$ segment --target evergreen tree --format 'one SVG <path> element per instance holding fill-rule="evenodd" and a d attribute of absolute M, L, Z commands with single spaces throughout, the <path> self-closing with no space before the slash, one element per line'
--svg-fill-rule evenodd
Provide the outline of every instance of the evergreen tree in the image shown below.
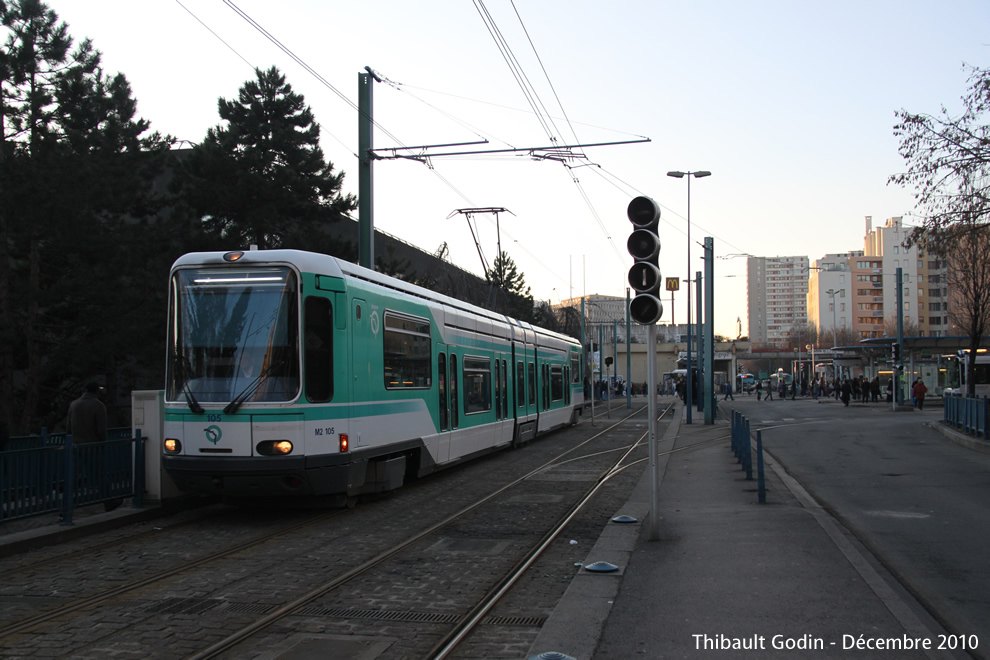
<path fill-rule="evenodd" d="M 526 286 L 524 276 L 518 272 L 515 262 L 502 250 L 486 274 L 486 279 L 491 286 L 494 296 L 493 309 L 517 319 L 527 321 L 532 321 L 534 317 L 534 309 L 533 298 L 530 292 L 530 287 Z"/>
<path fill-rule="evenodd" d="M 301 95 L 294 93 L 282 74 L 273 67 L 267 71 L 256 70 L 257 79 L 244 83 L 235 102 L 219 98 L 219 115 L 224 124 L 211 128 L 203 142 L 195 148 L 184 185 L 186 202 L 201 219 L 206 233 L 225 240 L 226 244 L 241 247 L 253 244 L 263 249 L 308 244 L 306 238 L 324 224 L 344 217 L 357 207 L 353 195 L 341 195 L 343 173 L 335 173 L 319 146 L 319 127 Z"/>
<path fill-rule="evenodd" d="M 108 77 L 100 70 L 100 54 L 87 39 L 75 49 L 66 25 L 41 0 L 16 0 L 0 4 L 4 39 L 0 59 L 0 326 L 6 334 L 0 342 L 0 396 L 3 418 L 22 432 L 34 430 L 39 419 L 49 423 L 64 416 L 64 406 L 82 378 L 104 377 L 113 396 L 117 364 L 134 331 L 111 324 L 117 316 L 134 309 L 138 291 L 121 286 L 123 272 L 115 254 L 125 254 L 135 241 L 146 239 L 129 230 L 139 217 L 149 212 L 147 176 L 158 166 L 156 156 L 169 146 L 169 140 L 156 134 L 142 140 L 148 122 L 135 119 L 136 107 L 124 75 Z M 15 373 L 24 384 L 15 392 Z M 13 410 L 21 410 L 20 421 L 13 421 Z"/>

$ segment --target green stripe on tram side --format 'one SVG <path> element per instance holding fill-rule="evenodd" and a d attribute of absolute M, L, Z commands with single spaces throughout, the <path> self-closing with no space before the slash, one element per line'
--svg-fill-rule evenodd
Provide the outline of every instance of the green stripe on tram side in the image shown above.
<path fill-rule="evenodd" d="M 385 416 L 422 412 L 427 406 L 423 398 L 412 398 L 404 400 L 380 401 L 340 404 L 309 404 L 302 406 L 259 408 L 242 407 L 235 414 L 225 415 L 218 411 L 212 411 L 199 415 L 180 410 L 165 410 L 165 421 L 219 421 L 213 418 L 221 415 L 223 422 L 250 422 L 252 416 L 264 415 L 270 417 L 282 415 L 289 416 L 302 415 L 304 421 L 346 420 L 356 417 Z M 419 390 L 419 392 L 430 392 L 430 390 Z"/>

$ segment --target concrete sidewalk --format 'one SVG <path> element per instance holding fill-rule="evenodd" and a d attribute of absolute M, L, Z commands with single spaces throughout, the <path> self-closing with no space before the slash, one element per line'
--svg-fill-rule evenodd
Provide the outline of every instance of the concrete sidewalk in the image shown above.
<path fill-rule="evenodd" d="M 51 512 L 27 518 L 4 521 L 0 526 L 0 558 L 78 539 L 89 535 L 115 529 L 131 524 L 145 522 L 187 510 L 198 509 L 214 503 L 217 499 L 185 496 L 164 503 L 150 503 L 141 508 L 134 508 L 131 499 L 126 499 L 121 507 L 107 513 L 101 503 L 79 507 L 73 511 L 73 523 L 68 525 L 60 523 L 58 513 Z"/>
<path fill-rule="evenodd" d="M 767 504 L 758 504 L 756 481 L 748 481 L 731 451 L 726 408 L 715 425 L 683 424 L 683 406 L 660 443 L 662 480 L 659 489 L 660 541 L 647 541 L 650 488 L 648 471 L 622 511 L 641 520 L 636 526 L 610 523 L 585 562 L 608 561 L 621 569 L 609 575 L 580 571 L 530 651 L 530 656 L 553 651 L 582 660 L 601 659 L 713 657 L 742 658 L 836 657 L 951 658 L 948 652 L 918 650 L 914 639 L 927 639 L 937 646 L 939 628 L 868 553 L 771 458 L 766 454 Z M 905 649 L 877 650 L 895 639 Z"/>

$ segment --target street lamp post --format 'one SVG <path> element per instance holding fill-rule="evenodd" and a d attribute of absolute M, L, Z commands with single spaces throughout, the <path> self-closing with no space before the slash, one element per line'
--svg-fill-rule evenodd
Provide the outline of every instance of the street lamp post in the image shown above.
<path fill-rule="evenodd" d="M 836 320 L 835 297 L 837 291 L 830 289 L 824 293 L 831 296 L 832 301 L 833 323 L 832 332 L 833 330 L 833 348 L 832 352 L 833 370 L 833 378 L 837 380 L 838 378 L 838 374 L 835 357 L 835 347 L 837 346 L 836 333 Z"/>
<path fill-rule="evenodd" d="M 686 424 L 692 424 L 692 388 L 693 384 L 691 358 L 692 343 L 691 320 L 691 293 L 690 286 L 688 286 L 687 297 L 687 324 L 688 330 L 686 370 L 687 374 L 686 391 Z M 691 177 L 700 178 L 710 176 L 711 171 L 695 171 L 691 172 L 669 171 L 667 175 L 677 179 L 687 177 L 687 263 L 688 281 L 691 277 L 691 265 L 690 261 L 691 247 L 690 232 L 691 228 L 690 211 L 690 185 Z"/>
<path fill-rule="evenodd" d="M 827 295 L 831 296 L 832 300 L 833 324 L 832 330 L 833 332 L 833 350 L 837 343 L 836 337 L 835 296 L 837 291 L 830 289 L 825 292 Z"/>

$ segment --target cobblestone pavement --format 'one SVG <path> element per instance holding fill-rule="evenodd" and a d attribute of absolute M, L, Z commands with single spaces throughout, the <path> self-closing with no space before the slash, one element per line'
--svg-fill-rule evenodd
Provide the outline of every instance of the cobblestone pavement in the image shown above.
<path fill-rule="evenodd" d="M 5 657 L 144 658 L 188 657 L 352 567 L 384 551 L 477 498 L 547 462 L 550 456 L 603 428 L 604 420 L 595 428 L 586 423 L 531 443 L 521 450 L 501 452 L 414 483 L 393 494 L 237 552 L 26 631 L 0 636 L 0 655 Z M 606 454 L 575 461 L 538 475 L 505 497 L 499 506 L 485 506 L 373 574 L 363 577 L 271 626 L 228 657 L 277 657 L 287 650 L 323 652 L 345 658 L 358 651 L 382 658 L 416 657 L 446 631 L 457 616 L 515 561 L 521 541 L 533 542 L 555 516 L 598 477 L 612 456 Z M 185 564 L 315 515 L 313 511 L 216 507 L 196 515 L 186 514 L 107 532 L 31 554 L 0 559 L 0 631 L 32 615 L 81 600 L 90 595 Z M 571 524 L 455 657 L 518 658 L 524 653 L 604 526 L 631 491 L 643 468 L 638 466 L 616 476 Z M 645 430 L 645 422 L 593 444 L 594 452 L 621 447 Z"/>

